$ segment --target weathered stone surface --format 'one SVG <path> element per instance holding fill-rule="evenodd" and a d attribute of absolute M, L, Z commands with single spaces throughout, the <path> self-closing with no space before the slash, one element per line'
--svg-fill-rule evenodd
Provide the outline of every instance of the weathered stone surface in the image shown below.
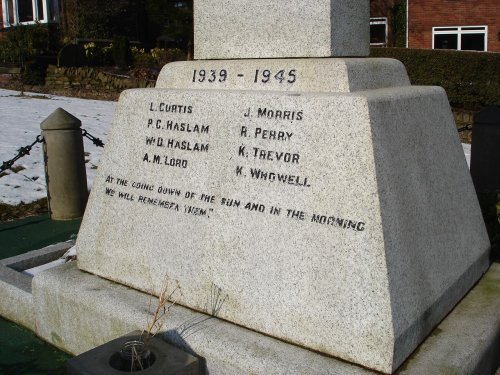
<path fill-rule="evenodd" d="M 165 276 L 178 281 L 185 292 L 179 303 L 203 311 L 213 283 L 229 295 L 220 313 L 220 317 L 266 334 L 387 373 L 394 371 L 477 280 L 487 267 L 488 239 L 446 97 L 441 88 L 410 86 L 348 93 L 296 93 L 221 91 L 172 90 L 160 89 L 123 92 L 77 242 L 80 269 L 147 291 L 157 290 Z"/>
<path fill-rule="evenodd" d="M 156 88 L 205 89 L 228 90 L 255 90 L 299 92 L 349 92 L 390 87 L 409 86 L 410 82 L 404 66 L 399 60 L 379 58 L 375 59 L 365 58 L 336 58 L 330 59 L 318 58 L 314 59 L 231 60 L 219 60 L 176 62 L 164 66 L 156 83 Z"/>
<path fill-rule="evenodd" d="M 69 243 L 61 243 L 12 257 L 0 260 L 0 316 L 22 325 L 32 330 L 36 330 L 33 302 L 31 291 L 32 276 L 22 273 L 23 270 L 43 264 L 58 258 L 73 244 Z"/>
<path fill-rule="evenodd" d="M 73 355 L 81 353 L 127 332 L 127 329 L 143 329 L 146 319 L 146 311 L 150 298 L 145 294 L 80 271 L 72 262 L 37 275 L 34 280 L 34 297 L 39 335 Z M 161 336 L 170 342 L 205 358 L 208 372 L 217 375 L 253 374 L 260 375 L 376 375 L 372 371 L 303 349 L 213 317 L 179 306 L 174 306 L 165 322 L 164 331 Z M 500 264 L 492 264 L 488 272 L 405 363 L 400 370 L 401 375 L 442 374 L 492 374 L 500 364 L 497 352 L 500 340 Z"/>
<path fill-rule="evenodd" d="M 369 2 L 365 0 L 318 0 L 313 3 L 307 0 L 294 0 L 274 2 L 262 0 L 247 1 L 243 0 L 222 1 L 216 0 L 194 0 L 194 59 L 278 58 L 283 57 L 312 57 L 369 56 Z"/>
<path fill-rule="evenodd" d="M 76 355 L 84 352 L 135 329 L 143 330 L 146 323 L 149 300 L 148 295 L 90 274 L 78 270 L 74 264 L 69 263 L 38 275 L 34 278 L 34 298 L 38 324 L 38 334 L 47 341 L 66 351 Z M 161 336 L 177 346 L 206 359 L 206 365 L 210 374 L 224 375 L 247 374 L 252 373 L 262 375 L 274 374 L 281 375 L 297 374 L 304 375 L 374 375 L 372 371 L 309 351 L 224 321 L 203 313 L 193 311 L 184 307 L 175 305 L 168 314 Z"/>

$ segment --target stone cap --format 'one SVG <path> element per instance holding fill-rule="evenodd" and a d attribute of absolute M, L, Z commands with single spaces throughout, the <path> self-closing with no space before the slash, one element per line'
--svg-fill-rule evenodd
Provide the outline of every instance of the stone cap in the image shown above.
<path fill-rule="evenodd" d="M 312 58 L 308 59 L 256 59 L 234 60 L 206 60 L 174 62 L 163 66 L 156 83 L 157 88 L 232 90 L 251 90 L 301 92 L 352 92 L 390 87 L 409 86 L 410 82 L 404 65 L 398 60 L 384 58 Z"/>
<path fill-rule="evenodd" d="M 74 116 L 68 112 L 61 108 L 58 108 L 48 116 L 45 120 L 41 122 L 40 127 L 42 131 L 51 130 L 78 130 L 81 126 L 81 120 Z"/>
<path fill-rule="evenodd" d="M 229 1 L 211 0 L 194 0 L 194 59 L 237 59 L 260 58 L 315 57 L 361 57 L 369 55 L 369 25 L 370 15 L 369 2 L 365 0 L 293 0 L 279 1 L 257 0 L 233 0 Z"/>

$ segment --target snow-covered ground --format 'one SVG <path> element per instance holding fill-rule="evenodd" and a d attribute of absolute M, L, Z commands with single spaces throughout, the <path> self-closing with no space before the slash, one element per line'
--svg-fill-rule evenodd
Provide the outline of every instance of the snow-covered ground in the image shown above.
<path fill-rule="evenodd" d="M 40 132 L 40 123 L 55 110 L 60 107 L 78 118 L 82 121 L 82 127 L 94 136 L 99 138 L 106 142 L 107 131 L 112 121 L 112 117 L 116 106 L 116 102 L 92 100 L 46 95 L 49 99 L 35 98 L 41 94 L 27 93 L 28 97 L 24 98 L 18 97 L 19 92 L 0 89 L 0 164 L 11 159 L 16 155 L 18 149 L 32 143 Z M 42 146 L 39 142 L 33 148 L 30 154 L 18 160 L 14 166 L 23 166 L 23 170 L 16 173 L 9 171 L 7 176 L 0 177 L 0 202 L 10 204 L 27 203 L 46 196 L 46 190 L 42 150 Z M 103 148 L 96 147 L 89 139 L 84 139 L 85 152 L 88 153 L 87 172 L 89 188 L 92 184 L 100 156 Z"/>
<path fill-rule="evenodd" d="M 0 89 L 0 163 L 11 159 L 16 155 L 19 148 L 31 144 L 40 133 L 40 123 L 59 107 L 74 115 L 82 121 L 82 127 L 94 136 L 99 138 L 106 142 L 107 131 L 108 131 L 117 102 L 90 100 L 46 95 L 50 99 L 40 99 L 35 97 L 39 94 L 27 93 L 32 97 L 22 98 L 18 97 L 18 92 Z M 30 155 L 23 157 L 14 166 L 23 166 L 23 170 L 16 173 L 9 171 L 7 176 L 0 177 L 0 202 L 8 204 L 28 203 L 46 196 L 46 190 L 41 143 L 33 147 Z M 91 187 L 102 150 L 92 144 L 90 140 L 84 138 L 84 146 L 86 153 L 88 186 Z M 463 144 L 464 152 L 469 164 L 470 154 L 470 145 Z"/>

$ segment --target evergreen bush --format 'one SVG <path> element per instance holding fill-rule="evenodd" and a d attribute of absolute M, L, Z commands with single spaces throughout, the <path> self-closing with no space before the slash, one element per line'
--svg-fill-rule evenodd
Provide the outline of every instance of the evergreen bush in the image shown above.
<path fill-rule="evenodd" d="M 397 48 L 371 48 L 371 57 L 385 57 L 400 60 L 406 67 L 412 85 L 435 85 L 443 87 L 446 91 L 452 107 L 470 110 L 478 110 L 487 106 L 495 104 L 500 105 L 500 54 L 495 53 L 442 50 L 432 50 Z"/>
<path fill-rule="evenodd" d="M 121 68 L 128 67 L 132 62 L 132 55 L 129 41 L 127 37 L 123 36 L 118 36 L 114 38 L 112 46 L 113 50 L 113 57 L 115 65 Z"/>
<path fill-rule="evenodd" d="M 45 81 L 47 66 L 45 62 L 40 59 L 37 59 L 29 63 L 25 64 L 24 70 L 22 71 L 21 76 L 22 83 L 26 85 L 44 85 Z"/>

